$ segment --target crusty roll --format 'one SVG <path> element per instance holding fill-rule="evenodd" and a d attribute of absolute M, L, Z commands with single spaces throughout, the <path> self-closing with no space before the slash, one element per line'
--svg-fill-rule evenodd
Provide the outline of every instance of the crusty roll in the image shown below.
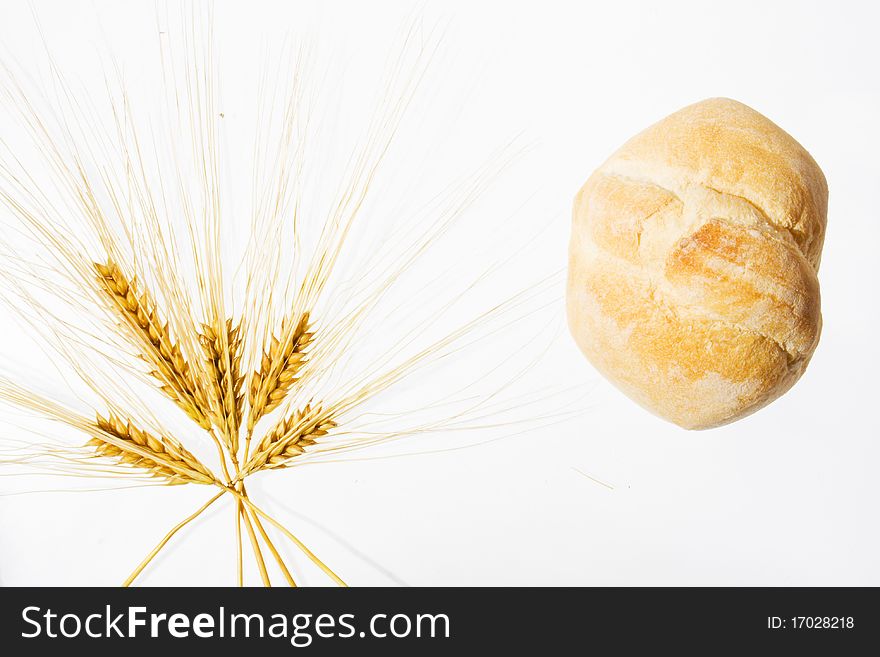
<path fill-rule="evenodd" d="M 593 365 L 626 394 L 651 411 L 688 429 L 703 429 L 731 422 L 755 411 L 785 393 L 802 375 L 818 342 L 821 326 L 818 269 L 825 230 L 828 192 L 824 175 L 808 152 L 783 130 L 753 109 L 730 99 L 710 99 L 677 111 L 631 139 L 594 172 L 575 198 L 567 286 L 568 321 L 573 338 Z"/>

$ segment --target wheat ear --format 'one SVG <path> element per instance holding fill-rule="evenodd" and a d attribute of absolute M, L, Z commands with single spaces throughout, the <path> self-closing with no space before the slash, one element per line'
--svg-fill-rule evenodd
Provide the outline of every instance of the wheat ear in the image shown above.
<path fill-rule="evenodd" d="M 146 290 L 140 290 L 136 277 L 128 278 L 111 258 L 107 264 L 94 263 L 102 289 L 111 300 L 137 338 L 143 348 L 142 358 L 155 368 L 151 373 L 161 384 L 161 389 L 190 417 L 206 430 L 212 425 L 204 409 L 206 404 L 200 402 L 200 394 L 192 378 L 189 366 L 169 331 L 167 323 L 163 323 L 157 311 L 155 303 Z"/>
<path fill-rule="evenodd" d="M 238 437 L 242 419 L 243 397 L 242 390 L 244 379 L 241 373 L 242 342 L 241 335 L 241 325 L 234 325 L 232 319 L 228 319 L 220 328 L 204 325 L 200 340 L 205 352 L 216 389 L 221 411 L 215 421 L 223 435 L 230 454 L 236 454 L 238 450 Z"/>
<path fill-rule="evenodd" d="M 263 416 L 273 411 L 284 399 L 293 383 L 298 380 L 298 375 L 305 362 L 305 350 L 313 337 L 313 333 L 309 331 L 310 325 L 310 314 L 304 311 L 297 319 L 284 319 L 279 336 L 272 335 L 269 346 L 263 353 L 260 370 L 252 374 L 249 391 L 249 399 L 250 413 L 248 421 L 248 435 L 252 434 L 254 427 Z"/>
<path fill-rule="evenodd" d="M 158 438 L 111 413 L 107 418 L 97 414 L 95 436 L 87 442 L 87 446 L 93 447 L 98 455 L 116 460 L 120 463 L 143 471 L 151 476 L 163 479 L 169 484 L 184 484 L 188 483 L 211 484 L 217 483 L 215 477 L 198 459 L 175 440 L 162 436 Z"/>
<path fill-rule="evenodd" d="M 327 434 L 338 425 L 332 418 L 332 413 L 326 411 L 319 405 L 314 406 L 308 404 L 278 423 L 260 442 L 250 458 L 241 470 L 241 478 L 261 470 L 285 467 L 290 460 L 304 453 L 305 448 L 316 443 L 317 439 Z"/>

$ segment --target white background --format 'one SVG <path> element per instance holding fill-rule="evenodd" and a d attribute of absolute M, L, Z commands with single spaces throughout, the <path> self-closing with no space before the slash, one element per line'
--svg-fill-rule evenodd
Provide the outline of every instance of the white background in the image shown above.
<path fill-rule="evenodd" d="M 571 422 L 458 451 L 430 454 L 443 437 L 418 443 L 419 456 L 308 467 L 255 482 L 250 491 L 354 585 L 841 585 L 880 584 L 878 400 L 875 370 L 880 366 L 876 262 L 880 228 L 876 199 L 880 175 L 878 10 L 869 2 L 465 2 L 426 2 L 418 11 L 406 3 L 219 2 L 214 20 L 225 95 L 235 98 L 263 44 L 306 29 L 346 67 L 376 58 L 378 80 L 384 56 L 394 52 L 401 25 L 416 15 L 445 27 L 441 50 L 399 152 L 413 155 L 412 176 L 436 152 L 451 173 L 469 171 L 518 134 L 531 147 L 492 195 L 504 209 L 527 204 L 505 235 L 524 245 L 537 230 L 548 228 L 520 265 L 541 274 L 564 268 L 570 200 L 591 171 L 632 134 L 686 104 L 714 96 L 731 96 L 762 112 L 797 138 L 824 169 L 830 190 L 828 229 L 820 274 L 824 322 L 822 339 L 806 375 L 786 396 L 755 415 L 722 429 L 691 433 L 656 419 L 621 395 L 585 362 L 564 330 L 559 331 L 540 376 L 580 390 L 583 413 Z M 5 585 L 118 583 L 172 524 L 202 503 L 205 491 L 181 487 L 104 493 L 38 494 L 0 498 L 0 582 Z M 154 66 L 154 5 L 150 2 L 34 2 L 47 44 L 66 71 L 85 85 L 101 85 L 94 53 L 104 42 L 135 77 Z M 146 584 L 231 584 L 234 577 L 231 505 L 224 501 L 188 530 L 141 580 Z M 0 37 L 4 54 L 38 77 L 46 57 L 26 3 L 0 1 Z M 29 349 L 5 315 L 0 315 L 5 355 Z M 297 554 L 284 548 L 306 583 L 324 583 Z M 485 204 L 471 222 L 497 221 Z M 515 332 L 506 347 L 514 358 L 519 347 Z M 554 304 L 558 327 L 563 326 L 561 302 Z M 367 85 L 371 79 L 355 75 L 348 82 Z M 412 193 L 429 194 L 424 180 Z M 562 300 L 560 285 L 550 301 Z"/>

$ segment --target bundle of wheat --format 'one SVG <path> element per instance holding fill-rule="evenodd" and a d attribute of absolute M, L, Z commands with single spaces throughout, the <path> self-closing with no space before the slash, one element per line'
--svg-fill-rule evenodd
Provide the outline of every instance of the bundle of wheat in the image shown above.
<path fill-rule="evenodd" d="M 45 159 L 46 184 L 61 191 L 63 202 L 52 202 L 9 151 L 0 153 L 0 197 L 15 220 L 15 233 L 30 241 L 31 258 L 0 232 L 0 292 L 81 386 L 83 412 L 72 410 L 14 380 L 0 379 L 0 399 L 80 434 L 78 443 L 33 443 L 15 464 L 52 463 L 51 468 L 178 486 L 197 483 L 217 490 L 201 508 L 174 526 L 125 581 L 128 586 L 179 531 L 225 494 L 234 499 L 238 583 L 243 584 L 242 537 L 247 533 L 263 583 L 271 584 L 262 550 L 267 548 L 290 586 L 296 583 L 263 523 L 276 528 L 338 585 L 344 582 L 283 525 L 254 504 L 245 486 L 248 477 L 397 438 L 462 424 L 463 410 L 437 420 L 357 433 L 358 421 L 367 403 L 421 367 L 454 352 L 475 328 L 520 306 L 517 294 L 434 339 L 420 337 L 469 287 L 411 326 L 387 350 L 369 351 L 353 371 L 334 377 L 360 343 L 357 335 L 388 291 L 465 209 L 485 183 L 486 175 L 450 189 L 444 205 L 420 232 L 400 232 L 397 252 L 380 249 L 369 257 L 358 285 L 342 284 L 333 276 L 378 168 L 432 53 L 408 32 L 404 54 L 387 83 L 385 103 L 368 128 L 363 146 L 353 154 L 351 175 L 308 246 L 299 231 L 298 201 L 289 199 L 303 164 L 296 144 L 302 100 L 299 65 L 294 67 L 294 88 L 282 113 L 276 154 L 262 159 L 276 164 L 263 196 L 258 195 L 249 240 L 233 269 L 244 263 L 245 290 L 233 286 L 221 238 L 226 227 L 220 204 L 220 159 L 210 25 L 195 20 L 182 28 L 186 75 L 166 77 L 184 88 L 171 88 L 169 113 L 178 132 L 163 145 L 171 163 L 153 177 L 126 94 L 110 99 L 114 124 L 106 131 L 66 94 L 56 122 L 36 111 L 14 73 L 7 70 L 1 93 Z M 217 468 L 183 446 L 189 422 L 217 448 Z M 53 68 L 53 85 L 66 90 L 66 80 Z M 172 189 L 178 190 L 178 209 L 168 211 Z M 301 267 L 283 270 L 290 251 Z M 468 409 L 479 419 L 482 401 Z M 167 52 L 172 69 L 181 58 Z"/>

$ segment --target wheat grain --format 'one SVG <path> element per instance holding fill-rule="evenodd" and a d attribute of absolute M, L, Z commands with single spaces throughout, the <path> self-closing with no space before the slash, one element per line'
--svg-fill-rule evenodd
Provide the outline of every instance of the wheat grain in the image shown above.
<path fill-rule="evenodd" d="M 240 324 L 234 326 L 232 319 L 228 319 L 219 330 L 209 325 L 204 325 L 200 340 L 205 351 L 219 403 L 220 411 L 215 418 L 215 423 L 221 430 L 231 454 L 238 452 L 238 435 L 242 420 L 243 398 L 242 389 L 244 378 L 241 374 L 242 341 Z"/>
<path fill-rule="evenodd" d="M 140 290 L 136 277 L 128 278 L 113 260 L 109 259 L 107 264 L 94 263 L 102 289 L 112 301 L 123 317 L 127 326 L 135 333 L 144 349 L 141 357 L 155 368 L 151 373 L 161 384 L 161 389 L 190 417 L 205 429 L 209 429 L 211 425 L 202 396 L 192 377 L 189 365 L 184 358 L 179 347 L 170 334 L 167 323 L 163 323 L 156 309 L 155 303 L 145 290 Z"/>
<path fill-rule="evenodd" d="M 112 458 L 123 464 L 142 470 L 154 477 L 164 479 L 170 484 L 198 483 L 203 484 L 213 484 L 216 480 L 209 470 L 192 454 L 176 441 L 162 436 L 158 438 L 111 413 L 106 418 L 99 414 L 96 417 L 96 435 L 85 444 L 90 447 L 94 447 L 96 453 L 103 457 Z"/>
<path fill-rule="evenodd" d="M 314 406 L 307 404 L 278 423 L 260 442 L 241 472 L 242 477 L 246 476 L 260 470 L 285 467 L 290 460 L 304 453 L 306 447 L 315 444 L 319 438 L 327 434 L 338 425 L 332 418 L 332 413 L 323 409 L 321 405 Z"/>
<path fill-rule="evenodd" d="M 255 425 L 265 415 L 276 409 L 284 399 L 293 384 L 298 380 L 297 376 L 305 363 L 306 355 L 305 350 L 313 338 L 313 333 L 309 331 L 310 325 L 310 314 L 304 311 L 297 320 L 285 319 L 279 332 L 280 338 L 273 335 L 268 348 L 263 353 L 260 370 L 252 374 L 249 392 L 250 415 L 248 421 L 248 434 L 252 433 Z"/>

